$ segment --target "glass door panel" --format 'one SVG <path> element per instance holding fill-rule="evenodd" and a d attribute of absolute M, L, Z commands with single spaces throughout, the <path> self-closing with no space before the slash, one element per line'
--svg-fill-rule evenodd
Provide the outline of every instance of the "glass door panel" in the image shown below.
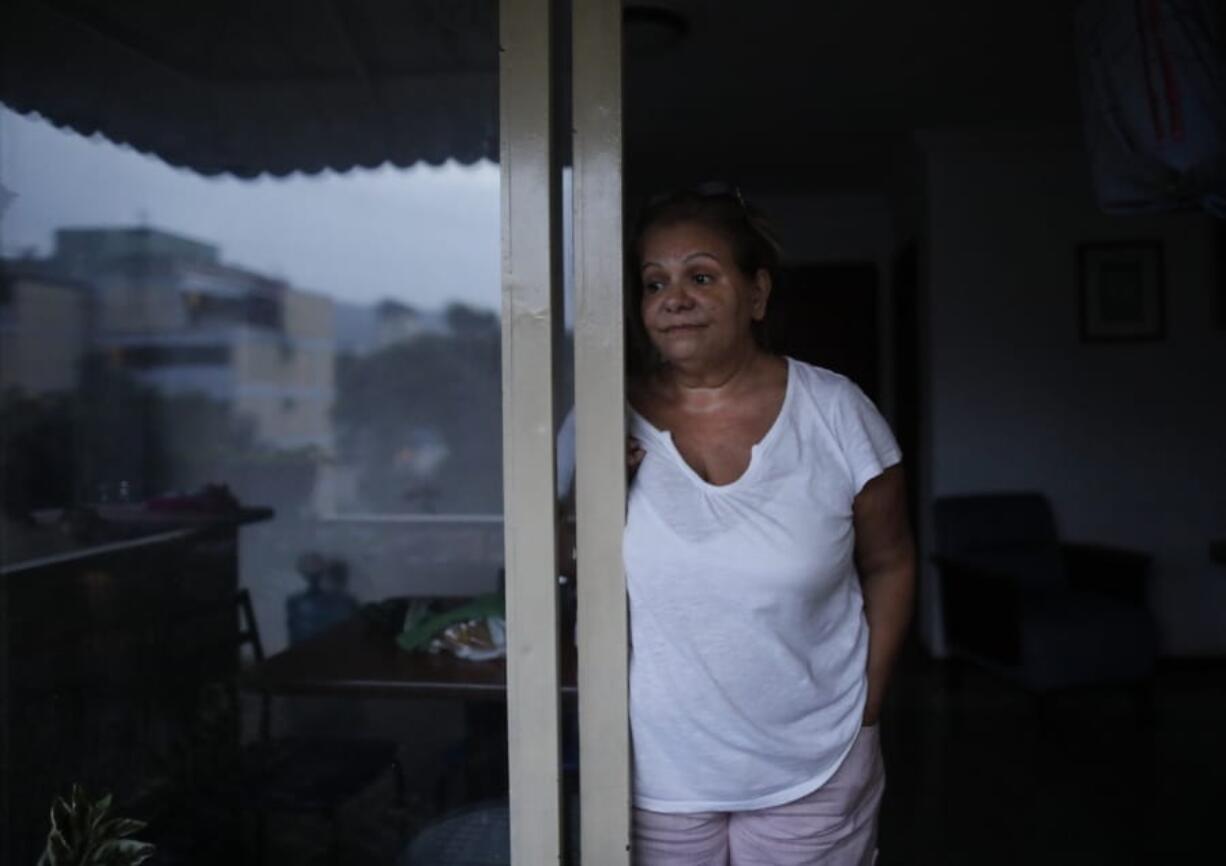
<path fill-rule="evenodd" d="M 498 4 L 417 2 L 301 6 L 275 2 L 155 10 L 82 2 L 65 11 L 26 3 L 7 13 L 0 115 L 0 321 L 4 486 L 2 637 L 4 862 L 34 862 L 45 843 L 52 800 L 80 782 L 92 797 L 114 794 L 113 812 L 149 822 L 139 834 L 169 862 L 227 862 L 261 847 L 268 862 L 308 862 L 338 848 L 344 863 L 423 862 L 468 831 L 459 816 L 477 809 L 499 845 L 509 838 L 505 661 L 483 659 L 504 645 L 503 327 Z"/>

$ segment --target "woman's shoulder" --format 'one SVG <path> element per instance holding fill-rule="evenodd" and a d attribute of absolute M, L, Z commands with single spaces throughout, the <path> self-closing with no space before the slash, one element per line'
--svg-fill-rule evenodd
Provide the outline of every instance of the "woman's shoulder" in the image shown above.
<path fill-rule="evenodd" d="M 874 401 L 849 377 L 835 371 L 789 358 L 790 367 L 797 377 L 797 389 L 805 398 L 799 401 L 807 407 L 804 411 L 821 419 L 825 428 L 840 429 L 884 422 Z"/>
<path fill-rule="evenodd" d="M 788 356 L 787 360 L 790 371 L 796 375 L 801 389 L 824 404 L 831 400 L 842 398 L 858 389 L 854 382 L 846 376 L 835 371 L 793 358 Z"/>
<path fill-rule="evenodd" d="M 809 397 L 805 402 L 810 417 L 821 419 L 821 427 L 843 441 L 858 441 L 867 436 L 881 438 L 889 448 L 896 449 L 887 422 L 873 400 L 850 378 L 837 372 L 793 359 L 790 367 L 798 372 L 801 388 Z"/>

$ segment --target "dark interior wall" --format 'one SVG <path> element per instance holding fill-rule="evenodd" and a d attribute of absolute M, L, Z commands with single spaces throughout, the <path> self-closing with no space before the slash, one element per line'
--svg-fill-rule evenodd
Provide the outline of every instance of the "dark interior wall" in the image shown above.
<path fill-rule="evenodd" d="M 926 281 L 930 295 L 926 325 L 928 399 L 925 455 L 930 495 L 1013 489 L 1042 490 L 1050 496 L 1063 534 L 1069 538 L 1139 548 L 1156 556 L 1151 601 L 1158 620 L 1165 652 L 1174 656 L 1226 653 L 1226 570 L 1208 560 L 1208 540 L 1226 535 L 1226 408 L 1221 377 L 1226 370 L 1226 332 L 1213 316 L 1216 274 L 1213 221 L 1197 214 L 1127 217 L 1103 216 L 1094 206 L 1086 158 L 1074 129 L 1028 133 L 929 133 L 920 138 L 926 154 L 927 216 Z M 1077 246 L 1082 243 L 1154 238 L 1164 244 L 1166 335 L 1161 341 L 1118 344 L 1086 343 L 1080 339 Z M 936 601 L 928 579 L 923 597 L 927 641 L 939 649 Z M 930 514 L 921 513 L 921 530 L 928 536 Z"/>
<path fill-rule="evenodd" d="M 890 267 L 895 245 L 892 206 L 887 195 L 874 192 L 858 193 L 832 193 L 754 194 L 753 199 L 771 218 L 782 246 L 785 267 L 848 265 L 852 263 L 874 265 L 877 271 L 875 307 L 878 320 L 875 344 L 878 375 L 872 395 L 889 421 L 896 422 L 893 375 L 893 342 L 890 332 L 891 310 L 889 292 Z"/>

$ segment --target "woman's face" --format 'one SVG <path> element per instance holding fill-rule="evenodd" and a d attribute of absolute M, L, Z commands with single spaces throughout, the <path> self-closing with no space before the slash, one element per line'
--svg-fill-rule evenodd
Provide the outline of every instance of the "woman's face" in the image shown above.
<path fill-rule="evenodd" d="M 742 273 L 734 259 L 732 246 L 722 232 L 700 223 L 688 222 L 657 226 L 645 233 L 640 247 L 641 316 L 649 338 L 667 362 L 701 366 L 717 364 L 753 348 L 752 321 L 763 319 L 771 286 L 769 274 L 764 269 L 751 277 Z"/>

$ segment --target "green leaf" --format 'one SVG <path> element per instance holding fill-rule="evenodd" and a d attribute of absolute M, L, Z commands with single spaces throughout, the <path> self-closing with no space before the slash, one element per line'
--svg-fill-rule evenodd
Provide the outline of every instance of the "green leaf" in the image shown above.
<path fill-rule="evenodd" d="M 71 790 L 70 802 L 71 810 L 74 815 L 84 814 L 92 804 L 84 787 L 78 783 L 74 783 Z"/>
<path fill-rule="evenodd" d="M 56 797 L 53 801 L 50 814 L 51 831 L 68 832 L 70 825 L 71 811 L 68 803 L 61 797 Z"/>
<path fill-rule="evenodd" d="M 48 837 L 46 853 L 51 866 L 72 866 L 72 850 L 62 833 L 54 830 Z"/>
<path fill-rule="evenodd" d="M 94 863 L 109 866 L 136 866 L 151 857 L 155 851 L 155 846 L 151 844 L 132 840 L 109 840 L 99 847 Z"/>
<path fill-rule="evenodd" d="M 102 839 L 106 839 L 108 834 L 101 832 L 101 827 L 107 823 L 107 816 L 113 800 L 111 795 L 107 794 L 91 806 L 88 831 L 90 837 L 91 845 Z"/>
<path fill-rule="evenodd" d="M 90 803 L 83 787 L 75 783 L 72 788 L 72 793 L 68 827 L 66 837 L 78 855 L 88 836 Z"/>
<path fill-rule="evenodd" d="M 96 835 L 103 841 L 120 839 L 138 832 L 147 826 L 146 822 L 134 819 L 114 818 L 105 822 L 97 828 Z"/>
<path fill-rule="evenodd" d="M 141 856 L 146 858 L 154 852 L 155 846 L 150 843 L 127 839 L 116 840 L 114 844 L 121 852 L 128 856 Z"/>

